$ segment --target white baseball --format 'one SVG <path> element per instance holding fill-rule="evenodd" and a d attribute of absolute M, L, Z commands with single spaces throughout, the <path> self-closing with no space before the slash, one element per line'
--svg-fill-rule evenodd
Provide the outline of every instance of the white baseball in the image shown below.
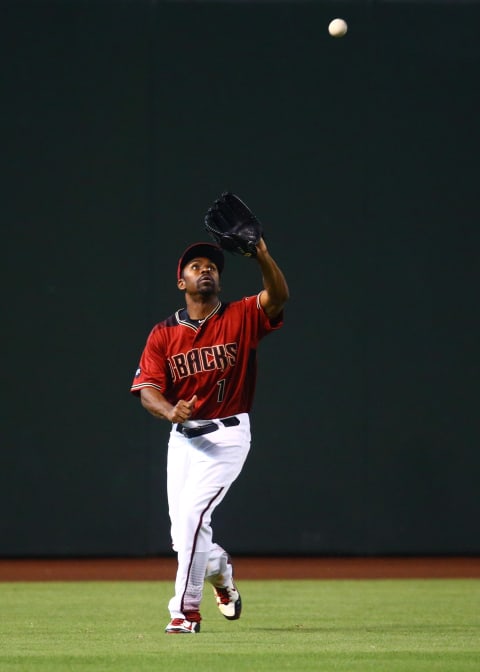
<path fill-rule="evenodd" d="M 328 27 L 328 31 L 332 37 L 343 37 L 347 32 L 348 26 L 345 20 L 341 18 L 334 18 L 330 23 Z"/>

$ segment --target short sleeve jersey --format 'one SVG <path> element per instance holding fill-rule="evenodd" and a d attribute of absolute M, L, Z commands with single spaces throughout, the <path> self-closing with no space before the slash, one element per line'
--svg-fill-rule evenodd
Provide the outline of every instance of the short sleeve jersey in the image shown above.
<path fill-rule="evenodd" d="M 181 399 L 189 400 L 195 393 L 198 399 L 191 419 L 209 419 L 220 418 L 250 411 L 255 391 L 257 372 L 257 347 L 260 340 L 269 333 L 283 326 L 283 313 L 271 322 L 261 306 L 258 295 L 229 303 L 220 303 L 204 322 L 198 325 L 189 320 L 185 309 L 180 310 L 155 326 L 150 333 L 131 387 L 131 392 L 138 395 L 142 388 L 152 387 L 160 391 L 173 406 Z"/>

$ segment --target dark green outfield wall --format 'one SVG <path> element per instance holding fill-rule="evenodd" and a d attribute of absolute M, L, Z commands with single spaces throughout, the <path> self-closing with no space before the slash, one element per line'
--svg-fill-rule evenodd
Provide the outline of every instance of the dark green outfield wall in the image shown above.
<path fill-rule="evenodd" d="M 255 439 L 246 468 L 215 517 L 217 538 L 234 553 L 369 554 L 480 554 L 479 515 L 480 449 L 479 402 L 479 133 L 480 4 L 469 2 L 93 2 L 22 2 L 0 2 L 2 289 L 2 417 L 0 479 L 0 555 L 159 555 L 170 550 L 164 476 L 167 425 L 151 420 L 127 391 L 150 327 L 182 304 L 175 282 L 176 259 L 188 243 L 203 238 L 203 214 L 218 193 L 229 188 L 244 197 L 264 223 L 270 248 L 287 275 L 292 293 L 284 329 L 261 344 L 257 398 L 252 418 Z M 231 256 L 223 279 L 225 300 L 256 292 L 261 284 L 255 263 Z M 349 22 L 349 34 L 339 41 L 328 37 L 327 23 L 338 14 Z"/>

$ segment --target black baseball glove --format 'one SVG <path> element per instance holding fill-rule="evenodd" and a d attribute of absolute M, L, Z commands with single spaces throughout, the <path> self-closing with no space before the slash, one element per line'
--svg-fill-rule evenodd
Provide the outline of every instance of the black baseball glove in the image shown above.
<path fill-rule="evenodd" d="M 226 191 L 220 198 L 216 200 L 205 216 L 205 228 L 216 243 L 223 249 L 233 253 L 249 257 L 255 257 L 257 253 L 256 246 L 263 236 L 263 232 L 261 224 L 248 207 L 239 197 L 232 193 Z"/>

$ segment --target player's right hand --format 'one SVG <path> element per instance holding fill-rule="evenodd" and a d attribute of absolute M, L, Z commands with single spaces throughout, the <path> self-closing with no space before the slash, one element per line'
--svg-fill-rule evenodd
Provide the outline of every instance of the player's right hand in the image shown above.
<path fill-rule="evenodd" d="M 187 420 L 191 417 L 193 410 L 197 401 L 197 397 L 195 394 L 189 401 L 183 400 L 179 400 L 176 405 L 172 408 L 169 419 L 173 423 L 181 423 Z"/>

